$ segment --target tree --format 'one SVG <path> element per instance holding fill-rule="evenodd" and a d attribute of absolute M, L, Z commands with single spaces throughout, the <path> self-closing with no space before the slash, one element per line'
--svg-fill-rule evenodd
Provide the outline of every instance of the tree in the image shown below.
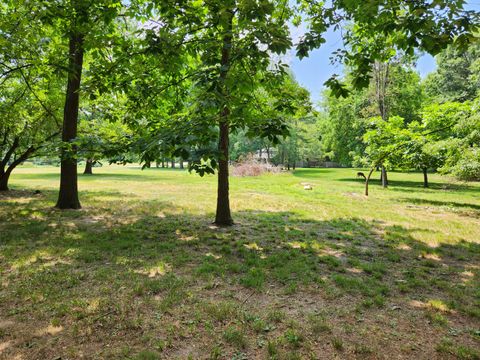
<path fill-rule="evenodd" d="M 309 15 L 310 29 L 297 46 L 297 54 L 301 57 L 308 56 L 309 51 L 316 48 L 325 42 L 323 35 L 327 28 L 331 26 L 338 30 L 342 23 L 350 24 L 342 34 L 346 48 L 336 50 L 334 59 L 343 63 L 349 67 L 352 89 L 361 89 L 370 85 L 373 74 L 370 70 L 376 64 L 386 64 L 401 53 L 413 58 L 416 49 L 435 55 L 450 45 L 457 49 L 464 50 L 474 41 L 480 15 L 476 12 L 463 10 L 463 2 L 452 3 L 447 1 L 387 1 L 377 0 L 365 2 L 357 1 L 333 1 L 327 7 L 323 1 L 309 1 L 301 2 L 303 10 Z M 338 79 L 338 75 L 334 75 L 325 83 L 336 97 L 348 96 L 351 91 L 344 83 Z M 382 75 L 376 77 L 376 82 L 383 89 L 386 77 L 385 65 L 380 65 L 378 69 Z M 380 116 L 386 116 L 383 106 L 384 95 L 379 94 Z M 372 174 L 372 170 L 367 178 L 366 193 L 368 193 L 368 180 Z M 386 173 L 382 171 L 382 181 L 386 181 Z"/>
<path fill-rule="evenodd" d="M 24 69 L 36 69 L 41 73 L 53 73 L 57 76 L 62 76 L 66 84 L 64 99 L 61 153 L 61 175 L 59 196 L 56 207 L 80 209 L 77 184 L 77 146 L 76 142 L 82 78 L 84 70 L 84 54 L 96 50 L 96 57 L 104 56 L 113 45 L 118 23 L 114 21 L 116 17 L 124 8 L 120 0 L 103 0 L 99 1 L 79 0 L 42 0 L 36 1 L 20 0 L 1 5 L 6 14 L 3 18 L 8 29 L 6 38 L 10 40 L 7 44 L 2 43 L 8 52 L 9 72 L 20 72 Z"/>
<path fill-rule="evenodd" d="M 77 128 L 81 80 L 83 65 L 85 35 L 79 29 L 75 29 L 75 20 L 72 21 L 72 28 L 69 35 L 68 69 L 68 78 L 66 90 L 66 95 L 64 111 L 62 138 L 63 142 L 61 160 L 61 173 L 59 195 L 56 206 L 61 209 L 77 209 L 81 207 L 78 197 L 77 172 L 76 145 L 72 143 L 77 138 Z M 72 13 L 83 12 L 86 10 L 79 7 L 71 9 Z"/>
<path fill-rule="evenodd" d="M 365 148 L 362 138 L 367 128 L 371 118 L 379 116 L 386 121 L 391 116 L 401 116 L 407 123 L 420 119 L 420 111 L 423 104 L 423 95 L 420 84 L 420 77 L 411 67 L 409 62 L 397 59 L 386 64 L 377 63 L 372 71 L 373 77 L 367 89 L 356 89 L 350 84 L 353 80 L 347 68 L 344 81 L 349 85 L 348 90 L 350 95 L 346 98 L 338 98 L 330 91 L 325 91 L 323 106 L 326 112 L 326 117 L 321 120 L 322 138 L 322 147 L 326 154 L 335 161 L 347 166 L 355 165 L 355 159 L 363 155 Z"/>
<path fill-rule="evenodd" d="M 288 137 L 281 140 L 278 146 L 278 152 L 276 161 L 289 169 L 291 167 L 295 170 L 298 161 L 305 160 L 305 153 L 309 143 L 313 143 L 316 139 L 312 139 L 311 136 L 315 137 L 315 132 L 314 125 L 315 117 L 310 100 L 310 95 L 308 91 L 300 86 L 291 75 L 286 75 L 284 81 L 278 89 L 278 92 L 274 91 L 270 93 L 270 100 L 265 103 L 264 108 L 274 109 L 270 116 L 273 118 L 278 117 L 283 118 L 285 123 L 289 129 Z"/>
<path fill-rule="evenodd" d="M 342 62 L 351 69 L 352 86 L 357 89 L 367 87 L 372 76 L 370 70 L 375 62 L 387 62 L 399 54 L 414 56 L 416 50 L 424 51 L 434 56 L 451 44 L 456 49 L 465 50 L 475 39 L 480 17 L 479 12 L 463 10 L 464 2 L 436 1 L 421 0 L 417 1 L 402 0 L 388 1 L 381 0 L 365 1 L 333 1 L 328 4 L 319 0 L 300 1 L 302 10 L 307 14 L 311 27 L 297 46 L 297 54 L 301 57 L 308 56 L 309 52 L 325 42 L 324 33 L 331 26 L 338 30 L 342 25 L 345 30 L 341 33 L 347 48 L 334 51 L 334 60 Z M 346 96 L 350 91 L 343 82 L 338 79 L 338 75 L 333 75 L 325 84 L 330 87 L 336 96 Z"/>
<path fill-rule="evenodd" d="M 372 74 L 373 72 L 373 78 L 370 85 L 371 93 L 379 115 L 386 122 L 391 114 L 405 118 L 406 115 L 411 119 L 416 116 L 421 105 L 422 96 L 419 84 L 419 76 L 413 70 L 403 67 L 402 61 L 409 61 L 404 57 L 398 57 L 384 62 L 376 61 L 373 65 Z M 380 163 L 381 171 L 381 181 L 384 188 L 388 186 L 387 171 L 385 165 Z M 410 79 L 414 81 L 407 81 Z"/>
<path fill-rule="evenodd" d="M 402 160 L 399 165 L 409 169 L 413 168 L 421 170 L 423 174 L 423 185 L 425 188 L 429 188 L 428 173 L 429 169 L 437 170 L 442 164 L 443 158 L 428 141 L 428 138 L 416 129 L 408 129 L 411 130 L 410 137 L 410 144 L 407 146 L 402 155 Z"/>
<path fill-rule="evenodd" d="M 230 147 L 230 159 L 235 162 L 240 160 L 244 157 L 250 154 L 254 153 L 258 153 L 270 145 L 265 139 L 256 138 L 252 138 L 246 135 L 249 130 L 245 129 L 232 134 L 231 138 Z"/>
<path fill-rule="evenodd" d="M 422 171 L 423 175 L 423 185 L 426 189 L 429 187 L 428 176 L 428 170 L 432 169 L 435 171 L 444 164 L 445 158 L 432 143 L 432 137 L 437 131 L 426 131 L 424 126 L 419 122 L 416 121 L 408 124 L 404 121 L 404 128 L 400 130 L 403 133 L 402 142 L 396 145 L 400 148 L 399 153 L 397 166 L 406 169 L 417 169 Z"/>
<path fill-rule="evenodd" d="M 286 75 L 284 82 L 280 87 L 282 91 L 272 91 L 262 88 L 258 89 L 255 95 L 256 101 L 251 108 L 249 117 L 261 120 L 266 118 L 275 119 L 281 119 L 289 128 L 288 137 L 281 139 L 278 144 L 268 138 L 260 137 L 255 129 L 245 128 L 232 132 L 232 142 L 230 152 L 230 156 L 233 161 L 237 161 L 241 157 L 252 153 L 256 153 L 262 156 L 266 156 L 266 160 L 273 163 L 295 168 L 295 164 L 300 160 L 304 160 L 309 157 L 318 157 L 322 151 L 318 148 L 320 143 L 315 114 L 313 112 L 308 91 L 302 88 L 291 75 Z"/>
<path fill-rule="evenodd" d="M 81 207 L 78 197 L 77 160 L 76 156 L 77 146 L 74 142 L 77 136 L 78 118 L 80 98 L 80 92 L 85 50 L 99 48 L 108 44 L 108 35 L 115 31 L 114 19 L 122 8 L 122 3 L 118 0 L 87 1 L 81 0 L 60 0 L 58 1 L 44 3 L 46 14 L 56 18 L 47 18 L 46 22 L 52 22 L 60 32 L 66 34 L 68 39 L 68 64 L 62 137 L 63 144 L 61 154 L 61 174 L 59 195 L 56 206 L 61 209 L 77 209 Z"/>
<path fill-rule="evenodd" d="M 479 156 L 480 138 L 480 134 L 478 130 L 480 127 L 480 118 L 478 114 L 480 99 L 474 101 L 461 103 L 455 102 L 448 102 L 441 104 L 432 104 L 426 107 L 423 111 L 423 118 L 422 125 L 427 132 L 431 133 L 429 143 L 431 148 L 438 156 L 442 156 L 444 160 L 439 168 L 440 172 L 454 175 L 462 180 L 476 180 L 480 179 L 480 160 Z"/>
<path fill-rule="evenodd" d="M 51 84 L 57 79 L 32 78 L 29 74 L 24 74 L 26 80 L 29 76 L 28 85 L 21 79 L 14 77 L 4 81 L 0 91 L 0 116 L 2 120 L 0 124 L 0 191 L 8 190 L 8 184 L 9 178 L 14 169 L 23 162 L 37 156 L 44 154 L 47 150 L 54 150 L 54 140 L 60 133 L 60 128 L 57 116 L 59 108 L 59 99 L 56 86 Z M 46 97 L 46 92 L 49 92 L 50 96 Z"/>
<path fill-rule="evenodd" d="M 365 165 L 372 169 L 366 179 L 365 195 L 368 195 L 368 186 L 371 175 L 375 168 L 381 166 L 386 166 L 390 164 L 400 163 L 399 157 L 399 150 L 403 147 L 398 144 L 405 142 L 405 135 L 402 130 L 403 129 L 404 121 L 401 117 L 395 116 L 389 117 L 386 121 L 380 116 L 370 119 L 369 130 L 364 134 L 363 138 L 365 145 L 365 155 L 362 160 Z"/>
<path fill-rule="evenodd" d="M 206 2 L 198 1 L 186 1 L 171 8 L 162 2 L 156 2 L 155 13 L 161 17 L 161 24 L 151 29 L 149 35 L 151 40 L 150 47 L 156 44 L 155 50 L 166 55 L 167 59 L 178 58 L 180 52 L 189 56 L 180 71 L 180 81 L 196 77 L 186 97 L 179 96 L 184 106 L 176 107 L 185 111 L 171 113 L 164 117 L 155 141 L 149 141 L 149 149 L 161 147 L 169 149 L 174 156 L 189 156 L 188 148 L 201 157 L 190 162 L 190 169 L 203 175 L 218 170 L 216 225 L 232 225 L 229 196 L 229 146 L 231 133 L 247 128 L 249 134 L 254 133 L 271 141 L 277 141 L 277 136 L 286 135 L 286 127 L 281 118 L 271 117 L 269 113 L 263 114 L 264 108 L 255 105 L 260 101 L 256 97 L 259 88 L 273 90 L 284 80 L 285 68 L 280 62 L 272 63 L 271 54 L 284 54 L 291 45 L 288 27 L 288 21 L 292 14 L 289 3 L 284 1 L 215 0 Z M 179 83 L 166 78 L 163 84 L 170 89 Z M 210 145 L 216 140 L 216 150 Z M 153 157 L 145 156 L 147 162 Z M 158 41 L 165 38 L 165 43 Z M 177 52 L 171 53 L 171 48 Z"/>
<path fill-rule="evenodd" d="M 119 158 L 126 157 L 128 152 L 128 145 L 132 135 L 127 125 L 123 123 L 126 98 L 120 94 L 105 93 L 100 96 L 92 96 L 91 99 L 85 99 L 82 103 L 82 111 L 80 116 L 78 136 L 76 142 L 78 149 L 78 156 L 85 159 L 85 167 L 84 174 L 93 175 L 93 166 L 103 158 L 111 162 L 116 162 Z"/>
<path fill-rule="evenodd" d="M 55 140 L 60 131 L 59 111 L 61 106 L 60 88 L 61 78 L 59 71 L 61 64 L 51 60 L 51 55 L 55 50 L 55 42 L 59 39 L 41 26 L 37 16 L 41 5 L 36 2 L 20 1 L 16 2 L 4 2 L 0 4 L 0 150 L 0 186 L 1 190 L 7 190 L 9 177 L 15 167 L 32 157 L 42 155 L 42 150 L 54 150 Z M 33 18 L 29 22 L 29 16 Z"/>
<path fill-rule="evenodd" d="M 229 92 L 228 86 L 226 82 L 232 62 L 233 30 L 236 4 L 233 2 L 222 9 L 223 14 L 218 19 L 223 29 L 221 34 L 222 44 L 219 74 L 219 80 L 216 85 L 220 100 L 219 131 L 218 152 L 219 150 L 218 165 L 217 206 L 216 208 L 215 223 L 218 225 L 231 225 L 233 222 L 230 211 L 229 192 L 229 143 L 230 121 L 229 117 L 231 113 L 230 107 L 226 100 Z"/>
<path fill-rule="evenodd" d="M 368 102 L 365 90 L 355 90 L 348 98 L 337 98 L 328 90 L 324 92 L 322 107 L 323 106 L 325 112 L 324 116 L 319 118 L 319 126 L 320 128 L 322 149 L 326 157 L 333 161 L 345 166 L 352 166 L 356 155 L 363 154 L 365 146 L 362 141 L 362 137 L 365 132 L 364 109 L 368 106 Z"/>
<path fill-rule="evenodd" d="M 269 52 L 284 53 L 291 45 L 288 29 L 289 10 L 286 2 L 256 2 L 228 0 L 219 2 L 208 8 L 207 23 L 217 23 L 218 32 L 206 33 L 208 39 L 217 38 L 221 39 L 218 49 L 208 55 L 208 63 L 219 66 L 218 77 L 209 82 L 212 89 L 217 95 L 214 100 L 219 111 L 218 124 L 219 129 L 218 148 L 218 180 L 217 207 L 215 221 L 216 225 L 231 225 L 233 221 L 231 216 L 229 198 L 229 136 L 232 125 L 242 127 L 246 125 L 241 123 L 239 118 L 235 113 L 241 111 L 240 107 L 234 108 L 239 105 L 238 100 L 244 100 L 249 91 L 255 90 L 256 83 L 248 84 L 259 72 L 267 72 L 270 64 L 270 57 Z M 222 55 L 218 59 L 217 51 Z"/>
<path fill-rule="evenodd" d="M 476 180 L 480 178 L 480 170 L 478 152 L 480 141 L 480 135 L 478 131 L 480 127 L 480 121 L 477 113 L 478 103 L 457 103 L 431 104 L 422 111 L 422 121 L 406 122 L 403 118 L 395 116 L 384 122 L 380 117 L 372 119 L 370 130 L 366 132 L 364 138 L 367 156 L 363 159 L 365 164 L 372 168 L 366 183 L 366 192 L 368 196 L 368 181 L 375 166 L 382 162 L 386 162 L 400 168 L 409 169 L 413 168 L 420 169 L 423 174 L 424 187 L 428 187 L 428 169 L 438 170 L 444 173 L 450 173 L 462 180 Z"/>
<path fill-rule="evenodd" d="M 78 152 L 79 156 L 85 159 L 85 167 L 84 174 L 93 175 L 93 166 L 103 159 L 113 162 L 117 162 L 118 158 L 126 155 L 125 152 L 128 152 L 128 140 L 131 135 L 130 131 L 123 123 L 105 120 L 100 113 L 96 113 L 95 118 L 81 121 L 77 140 Z"/>
<path fill-rule="evenodd" d="M 462 102 L 472 100 L 480 94 L 480 45 L 477 41 L 465 50 L 459 50 L 451 46 L 436 56 L 437 69 L 426 77 L 423 85 L 426 93 L 433 101 L 442 103 L 445 102 Z"/>
<path fill-rule="evenodd" d="M 480 81 L 480 63 L 479 59 L 480 47 L 478 42 L 465 49 L 457 49 L 451 46 L 437 56 L 437 70 L 428 76 L 424 82 L 425 91 L 429 97 L 430 102 L 437 102 L 425 107 L 423 114 L 423 125 L 430 129 L 434 128 L 442 129 L 435 136 L 431 144 L 432 149 L 443 156 L 444 162 L 439 169 L 440 172 L 451 174 L 462 180 L 474 180 L 480 178 L 480 160 L 478 148 L 480 144 L 478 129 L 480 125 L 478 116 Z"/>

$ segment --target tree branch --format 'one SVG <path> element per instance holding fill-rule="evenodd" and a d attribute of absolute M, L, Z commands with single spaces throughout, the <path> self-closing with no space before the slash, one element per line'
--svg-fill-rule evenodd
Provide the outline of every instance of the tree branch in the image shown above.
<path fill-rule="evenodd" d="M 31 67 L 34 65 L 32 64 L 27 64 L 12 68 L 6 64 L 2 62 L 0 64 L 9 69 L 1 74 L 0 73 L 0 78 L 5 77 L 11 73 L 16 71 L 20 71 L 25 68 Z"/>
<path fill-rule="evenodd" d="M 21 75 L 25 82 L 28 88 L 40 104 L 41 106 L 46 112 L 48 114 L 54 119 L 58 127 L 59 126 L 61 122 L 60 122 L 55 115 L 52 110 L 48 108 L 38 96 L 32 88 L 29 82 L 24 74 L 22 70 L 20 70 Z"/>

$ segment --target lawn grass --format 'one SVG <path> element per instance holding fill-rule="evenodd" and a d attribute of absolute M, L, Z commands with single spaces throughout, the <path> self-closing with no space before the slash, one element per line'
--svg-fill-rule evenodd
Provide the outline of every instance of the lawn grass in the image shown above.
<path fill-rule="evenodd" d="M 374 180 L 368 198 L 363 196 L 363 186 L 354 169 L 301 169 L 291 173 L 231 179 L 231 200 L 235 226 L 226 229 L 211 226 L 215 209 L 216 177 L 201 178 L 180 170 L 109 166 L 94 169 L 95 176 L 80 176 L 82 211 L 60 211 L 52 208 L 56 200 L 59 168 L 25 167 L 13 173 L 10 193 L 0 195 L 0 359 L 201 359 L 354 359 L 358 358 L 479 359 L 480 339 L 480 183 L 463 184 L 432 174 L 430 189 L 422 188 L 422 174 L 389 173 L 390 188 L 384 189 Z M 304 190 L 304 183 L 312 184 L 313 190 Z"/>

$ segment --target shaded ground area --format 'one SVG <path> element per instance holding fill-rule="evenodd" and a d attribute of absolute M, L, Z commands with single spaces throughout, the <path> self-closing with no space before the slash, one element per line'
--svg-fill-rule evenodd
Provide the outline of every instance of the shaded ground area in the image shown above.
<path fill-rule="evenodd" d="M 200 214 L 183 206 L 180 198 L 189 197 L 195 202 L 194 192 L 181 193 L 177 202 L 158 192 L 150 199 L 99 188 L 83 194 L 84 209 L 80 211 L 58 211 L 51 208 L 56 192 L 46 189 L 36 195 L 31 191 L 15 191 L 0 197 L 0 359 L 255 359 L 478 359 L 480 342 L 480 245 L 473 238 L 478 235 L 467 228 L 472 238 L 461 239 L 454 228 L 401 221 L 411 212 L 438 222 L 437 215 L 451 216 L 473 226 L 478 218 L 470 215 L 477 210 L 474 198 L 470 207 L 464 197 L 448 207 L 430 200 L 394 199 L 397 206 L 434 206 L 433 210 L 405 208 L 406 213 L 398 213 L 399 221 L 384 214 L 375 219 L 361 209 L 365 199 L 350 200 L 350 206 L 357 206 L 358 216 L 344 216 L 311 196 L 319 212 L 330 216 L 313 216 L 290 199 L 291 210 L 279 203 L 277 211 L 271 208 L 271 198 L 277 190 L 266 193 L 256 205 L 260 210 L 237 207 L 234 215 L 238 225 L 225 230 L 209 225 L 211 214 Z M 448 237 L 448 231 L 454 234 L 452 242 L 424 243 L 421 235 Z M 250 198 L 263 191 L 260 185 L 250 188 L 247 179 L 245 185 Z M 452 208 L 471 211 L 467 214 L 452 212 Z M 341 189 L 338 196 L 343 197 L 346 189 Z"/>

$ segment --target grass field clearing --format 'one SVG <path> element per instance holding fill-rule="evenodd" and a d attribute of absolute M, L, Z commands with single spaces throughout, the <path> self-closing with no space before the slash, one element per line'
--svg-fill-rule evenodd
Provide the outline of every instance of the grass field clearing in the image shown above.
<path fill-rule="evenodd" d="M 59 168 L 49 167 L 23 167 L 13 174 L 11 192 L 0 195 L 0 358 L 17 359 L 101 359 L 250 359 L 353 358 L 478 359 L 480 343 L 480 183 L 458 183 L 434 174 L 429 189 L 422 188 L 422 173 L 389 173 L 390 187 L 382 190 L 377 180 L 372 182 L 369 198 L 363 196 L 363 182 L 355 179 L 356 169 L 301 169 L 291 173 L 231 179 L 232 209 L 236 225 L 230 229 L 211 226 L 215 208 L 216 177 L 203 178 L 180 170 L 112 166 L 94 169 L 95 176 L 80 176 L 81 211 L 55 211 Z M 312 184 L 313 191 L 304 190 L 304 183 Z"/>

